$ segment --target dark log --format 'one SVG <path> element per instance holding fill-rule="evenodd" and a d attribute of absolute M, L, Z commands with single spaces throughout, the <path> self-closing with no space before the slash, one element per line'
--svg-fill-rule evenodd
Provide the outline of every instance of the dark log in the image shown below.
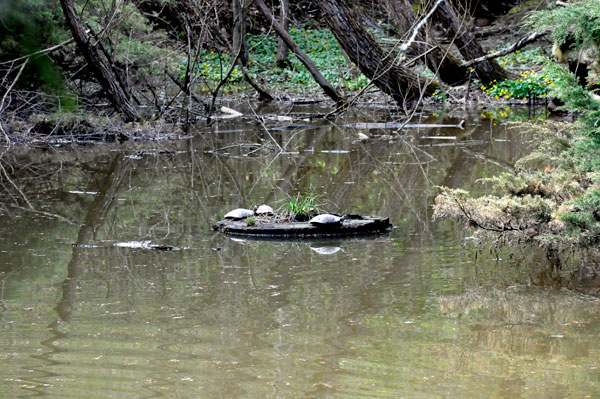
<path fill-rule="evenodd" d="M 450 85 L 459 85 L 465 83 L 469 78 L 469 72 L 467 68 L 460 65 L 457 59 L 439 44 L 432 35 L 428 34 L 429 27 L 428 25 L 426 33 L 418 32 L 415 40 L 412 44 L 409 50 L 409 54 L 415 58 L 423 56 L 426 66 L 434 73 L 438 76 L 440 80 Z M 411 28 L 415 26 L 417 19 L 411 4 L 408 0 L 387 0 L 386 2 L 388 11 L 396 25 L 400 34 L 406 34 Z"/>
<path fill-rule="evenodd" d="M 256 225 L 248 226 L 245 220 L 238 221 L 226 220 L 222 220 L 212 227 L 216 231 L 222 232 L 226 234 L 259 237 L 282 238 L 312 238 L 335 237 L 343 237 L 373 234 L 379 234 L 387 232 L 392 228 L 388 218 L 359 218 L 355 219 L 346 219 L 340 224 L 331 227 L 323 226 L 315 226 L 308 222 L 277 222 L 257 223 Z"/>
<path fill-rule="evenodd" d="M 384 51 L 381 47 L 365 30 L 357 18 L 347 5 L 337 0 L 321 0 L 318 4 L 325 20 L 340 45 L 348 55 L 354 64 L 358 66 L 362 73 L 370 79 L 381 90 L 395 99 L 400 106 L 407 106 L 417 101 L 424 95 L 430 95 L 439 87 L 436 83 L 428 81 L 408 69 L 397 64 L 394 59 L 394 54 Z"/>
<path fill-rule="evenodd" d="M 319 71 L 314 63 L 303 50 L 299 48 L 299 47 L 287 32 L 275 19 L 268 8 L 262 0 L 254 0 L 257 6 L 273 27 L 277 33 L 286 43 L 290 49 L 299 60 L 308 70 L 315 80 L 329 97 L 333 99 L 336 103 L 340 104 L 344 103 L 343 98 Z"/>
<path fill-rule="evenodd" d="M 123 115 L 125 121 L 139 121 L 141 118 L 131 103 L 130 98 L 124 91 L 120 85 L 115 71 L 111 66 L 111 62 L 103 59 L 100 52 L 87 33 L 82 24 L 76 11 L 72 0 L 60 0 L 61 6 L 70 30 L 76 43 L 77 47 L 88 63 L 93 72 L 95 77 L 103 88 L 107 93 L 114 108 Z"/>
<path fill-rule="evenodd" d="M 457 47 L 463 57 L 467 60 L 472 60 L 484 57 L 486 53 L 468 29 L 466 19 L 461 20 L 452 6 L 447 0 L 442 0 L 436 10 L 435 15 L 438 21 L 442 23 L 449 33 L 449 37 Z M 495 81 L 501 81 L 513 77 L 494 60 L 483 60 L 475 65 L 475 72 L 480 81 L 486 86 Z"/>

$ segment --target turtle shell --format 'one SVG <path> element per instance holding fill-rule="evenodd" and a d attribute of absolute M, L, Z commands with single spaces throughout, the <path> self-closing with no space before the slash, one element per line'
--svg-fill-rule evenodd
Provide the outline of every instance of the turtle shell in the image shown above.
<path fill-rule="evenodd" d="M 243 219 L 254 215 L 254 213 L 252 210 L 241 208 L 237 208 L 225 214 L 224 218 L 227 219 Z"/>
<path fill-rule="evenodd" d="M 263 204 L 256 209 L 255 213 L 258 215 L 270 215 L 274 213 L 273 209 L 270 206 Z"/>
<path fill-rule="evenodd" d="M 314 225 L 319 226 L 335 226 L 341 224 L 342 218 L 338 216 L 330 214 L 321 214 L 312 218 L 309 222 Z"/>

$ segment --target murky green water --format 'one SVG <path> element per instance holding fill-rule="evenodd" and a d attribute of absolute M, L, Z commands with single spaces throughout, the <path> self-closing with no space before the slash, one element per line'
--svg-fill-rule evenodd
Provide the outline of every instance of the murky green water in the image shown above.
<path fill-rule="evenodd" d="M 222 123 L 209 135 L 167 143 L 137 143 L 10 151 L 3 156 L 11 181 L 3 178 L 2 221 L 0 228 L 0 397 L 195 398 L 597 398 L 600 386 L 600 302 L 594 296 L 554 286 L 557 276 L 546 271 L 542 257 L 535 253 L 497 260 L 462 248 L 464 233 L 457 222 L 431 222 L 431 202 L 438 184 L 484 190 L 474 179 L 493 175 L 526 151 L 527 136 L 473 117 L 464 129 L 411 130 L 402 140 L 380 137 L 387 132 L 362 132 L 379 137 L 361 142 L 354 129 L 342 129 L 346 121 L 293 122 L 311 129 L 275 129 L 267 133 L 261 126 L 246 120 Z M 310 191 L 321 194 L 320 200 L 328 210 L 389 216 L 397 229 L 386 235 L 362 239 L 315 241 L 261 241 L 233 239 L 210 231 L 213 220 L 232 208 L 263 203 L 274 204 L 286 196 Z M 146 241 L 184 248 L 176 252 L 119 247 L 115 243 Z M 457 123 L 457 119 L 435 118 L 427 122 Z M 253 143 L 267 143 L 275 150 L 259 150 Z"/>

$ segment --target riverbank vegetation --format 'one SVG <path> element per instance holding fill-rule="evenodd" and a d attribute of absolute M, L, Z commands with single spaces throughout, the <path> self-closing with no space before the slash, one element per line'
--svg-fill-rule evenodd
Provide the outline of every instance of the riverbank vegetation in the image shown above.
<path fill-rule="evenodd" d="M 238 0 L 209 2 L 198 0 L 84 0 L 0 0 L 3 22 L 0 26 L 0 137 L 8 144 L 43 137 L 86 138 L 92 140 L 119 140 L 173 137 L 195 125 L 210 125 L 223 104 L 245 103 L 252 108 L 269 101 L 326 102 L 339 113 L 363 100 L 376 98 L 397 113 L 410 115 L 423 104 L 473 106 L 479 102 L 533 105 L 554 97 L 576 123 L 554 122 L 532 125 L 515 125 L 515 129 L 531 129 L 537 138 L 533 152 L 515 166 L 514 172 L 487 179 L 495 194 L 477 199 L 462 191 L 444 188 L 436 203 L 436 217 L 462 217 L 482 235 L 498 242 L 536 242 L 552 250 L 563 247 L 596 245 L 600 240 L 599 137 L 600 112 L 597 98 L 599 10 L 597 1 L 585 0 L 554 4 L 547 1 L 483 1 L 478 3 L 444 0 L 429 2 L 394 0 L 378 2 L 332 0 L 289 2 L 285 0 L 273 2 Z M 565 67 L 548 60 L 549 46 L 530 46 L 550 32 L 555 56 Z M 520 26 L 528 20 L 527 30 L 516 30 L 507 36 L 505 23 Z"/>
<path fill-rule="evenodd" d="M 347 3 L 339 0 L 320 2 L 304 1 L 289 5 L 287 1 L 266 4 L 262 1 L 138 0 L 40 1 L 0 0 L 3 13 L 0 47 L 2 133 L 5 141 L 11 142 L 25 138 L 23 133 L 46 134 L 48 124 L 57 123 L 52 133 L 70 128 L 63 122 L 77 116 L 90 122 L 96 117 L 105 117 L 105 124 L 117 125 L 123 122 L 152 123 L 164 121 L 185 126 L 211 120 L 223 95 L 252 97 L 256 93 L 259 101 L 329 98 L 339 105 L 347 106 L 366 94 L 383 93 L 395 100 L 400 109 L 407 111 L 431 96 L 435 100 L 444 99 L 445 87 L 463 87 L 468 91 L 478 81 L 493 97 L 508 94 L 504 85 L 515 86 L 513 98 L 524 93 L 517 89 L 516 76 L 507 70 L 523 63 L 503 60 L 506 68 L 485 52 L 467 25 L 475 21 L 495 18 L 521 2 L 507 1 L 474 8 L 467 14 L 462 4 L 439 0 L 432 4 L 411 3 L 407 0 Z M 525 42 L 503 55 L 508 57 L 523 46 Z M 133 128 L 129 134 L 135 137 L 137 131 Z"/>
<path fill-rule="evenodd" d="M 586 73 L 583 87 L 577 75 L 565 67 L 550 61 L 545 62 L 543 74 L 546 80 L 551 82 L 551 95 L 559 99 L 563 105 L 559 108 L 575 118 L 575 122 L 551 122 L 524 126 L 536 134 L 533 152 L 518 162 L 513 173 L 506 173 L 484 181 L 491 184 L 495 194 L 474 198 L 464 191 L 444 188 L 436 200 L 435 213 L 437 217 L 455 216 L 466 220 L 469 225 L 476 228 L 476 237 L 487 242 L 490 238 L 498 244 L 525 242 L 539 244 L 551 253 L 575 247 L 595 249 L 600 241 L 600 103 L 595 91 L 598 86 L 598 51 L 600 24 L 600 7 L 598 2 L 586 0 L 550 10 L 533 13 L 529 21 L 534 30 L 552 27 L 556 47 L 565 47 L 577 56 L 576 61 Z M 523 129 L 524 125 L 515 125 L 516 129 Z"/>

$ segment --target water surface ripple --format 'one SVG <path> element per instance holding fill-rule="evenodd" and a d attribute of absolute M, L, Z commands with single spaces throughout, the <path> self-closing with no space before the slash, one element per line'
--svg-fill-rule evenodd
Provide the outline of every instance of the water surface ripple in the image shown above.
<path fill-rule="evenodd" d="M 404 132 L 399 139 L 387 131 L 368 131 L 367 141 L 347 124 L 366 121 L 359 115 L 345 121 L 303 122 L 311 128 L 291 129 L 276 125 L 268 134 L 254 123 L 223 122 L 217 132 L 171 143 L 137 143 L 33 150 L 16 148 L 6 155 L 14 181 L 35 209 L 30 210 L 16 192 L 2 192 L 0 236 L 0 382 L 2 397 L 179 398 L 592 398 L 600 391 L 600 306 L 593 283 L 584 290 L 561 288 L 555 283 L 566 275 L 544 269 L 544 257 L 534 251 L 478 255 L 464 246 L 465 231 L 453 221 L 431 222 L 431 205 L 437 185 L 459 186 L 482 194 L 487 188 L 474 180 L 504 171 L 527 150 L 527 135 L 470 115 L 464 130 L 431 128 Z M 310 241 L 245 240 L 214 233 L 209 226 L 229 209 L 268 203 L 276 209 L 287 195 L 316 193 L 322 206 L 330 211 L 389 216 L 397 229 L 377 237 Z M 176 246 L 178 251 L 157 251 L 132 242 Z M 274 138 L 285 151 L 257 147 L 247 143 L 267 143 Z M 460 119 L 436 117 L 426 122 L 456 124 Z"/>

